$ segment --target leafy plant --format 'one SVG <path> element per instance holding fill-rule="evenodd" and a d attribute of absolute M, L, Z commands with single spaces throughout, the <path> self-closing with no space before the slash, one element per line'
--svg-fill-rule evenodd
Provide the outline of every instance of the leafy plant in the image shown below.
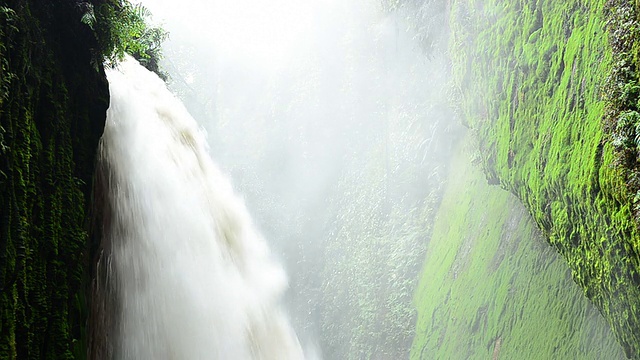
<path fill-rule="evenodd" d="M 107 65 L 113 65 L 124 59 L 125 54 L 129 54 L 138 60 L 143 66 L 157 73 L 165 79 L 166 75 L 159 70 L 159 62 L 162 57 L 161 44 L 168 38 L 168 33 L 160 27 L 150 25 L 151 19 L 151 12 L 141 4 L 132 4 L 126 0 L 111 0 L 95 8 L 90 5 L 82 18 L 83 22 L 91 27 L 95 32 Z"/>
<path fill-rule="evenodd" d="M 12 32 L 18 31 L 17 27 L 12 24 L 16 12 L 12 9 L 4 6 L 0 6 L 0 27 L 0 104 L 1 105 L 6 101 L 9 95 L 9 87 L 11 83 L 15 78 L 15 74 L 10 71 L 8 61 L 6 55 L 7 51 L 5 28 Z M 0 125 L 0 154 L 4 154 L 8 149 L 5 140 L 4 135 L 6 132 L 5 128 Z M 4 174 L 0 170 L 0 175 L 4 178 Z M 0 113 L 2 113 L 2 107 L 0 107 Z"/>
<path fill-rule="evenodd" d="M 10 83 L 15 76 L 14 74 L 9 71 L 9 66 L 7 58 L 3 55 L 7 53 L 7 45 L 4 40 L 5 36 L 5 28 L 11 31 L 17 31 L 18 29 L 11 23 L 16 12 L 12 9 L 4 6 L 0 6 L 0 22 L 2 25 L 0 28 L 0 105 L 8 96 L 9 91 L 8 88 Z"/>
<path fill-rule="evenodd" d="M 614 137 L 613 144 L 618 148 L 624 147 L 625 148 L 636 148 L 640 143 L 640 114 L 635 111 L 624 111 L 619 116 L 616 128 L 616 136 Z"/>

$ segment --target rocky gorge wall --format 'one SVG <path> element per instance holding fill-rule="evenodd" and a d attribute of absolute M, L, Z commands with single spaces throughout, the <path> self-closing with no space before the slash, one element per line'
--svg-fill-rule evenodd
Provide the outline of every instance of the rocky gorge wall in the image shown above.
<path fill-rule="evenodd" d="M 65 1 L 47 2 L 19 0 L 0 1 L 0 312 L 0 359 L 65 359 L 86 357 L 86 348 L 87 292 L 91 260 L 89 208 L 97 145 L 103 129 L 108 101 L 108 87 L 101 64 L 99 47 L 94 31 L 80 20 L 89 6 L 98 6 L 100 2 Z"/>

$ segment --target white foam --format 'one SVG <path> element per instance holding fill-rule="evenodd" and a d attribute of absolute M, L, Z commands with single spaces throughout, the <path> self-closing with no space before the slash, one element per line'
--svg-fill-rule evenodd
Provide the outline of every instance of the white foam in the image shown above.
<path fill-rule="evenodd" d="M 107 278 L 119 299 L 114 299 L 118 309 L 111 341 L 116 359 L 303 359 L 302 350 L 294 333 L 278 304 L 287 284 L 284 270 L 271 259 L 266 243 L 256 231 L 243 204 L 233 192 L 230 183 L 209 157 L 204 136 L 184 107 L 166 88 L 162 81 L 128 57 L 118 68 L 108 71 L 111 101 L 99 156 L 100 166 L 108 170 L 108 196 L 111 208 L 111 221 L 106 232 L 111 248 Z"/>

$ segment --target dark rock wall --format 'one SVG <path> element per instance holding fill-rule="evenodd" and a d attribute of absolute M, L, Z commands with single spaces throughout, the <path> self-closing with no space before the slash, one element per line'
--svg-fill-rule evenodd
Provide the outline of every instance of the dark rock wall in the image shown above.
<path fill-rule="evenodd" d="M 87 290 L 89 286 L 91 262 L 89 231 L 89 208 L 97 145 L 103 129 L 108 101 L 108 87 L 100 61 L 95 61 L 99 50 L 92 30 L 80 20 L 87 4 L 79 1 L 49 1 L 1 0 L 0 8 L 0 359 L 62 359 L 86 357 Z"/>

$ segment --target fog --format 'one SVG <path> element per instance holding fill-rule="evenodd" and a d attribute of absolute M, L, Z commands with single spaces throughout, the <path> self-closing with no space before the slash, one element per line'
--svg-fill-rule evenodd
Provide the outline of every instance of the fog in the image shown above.
<path fill-rule="evenodd" d="M 358 358 L 365 355 L 384 359 L 407 358 L 415 326 L 415 310 L 411 302 L 430 229 L 430 222 L 439 199 L 453 145 L 463 133 L 449 104 L 445 1 L 406 2 L 357 0 L 195 1 L 147 0 L 142 2 L 171 35 L 165 46 L 163 67 L 170 75 L 169 83 L 207 134 L 211 155 L 233 179 L 258 227 L 287 269 L 289 284 L 287 300 L 289 314 L 304 347 L 328 359 Z"/>

